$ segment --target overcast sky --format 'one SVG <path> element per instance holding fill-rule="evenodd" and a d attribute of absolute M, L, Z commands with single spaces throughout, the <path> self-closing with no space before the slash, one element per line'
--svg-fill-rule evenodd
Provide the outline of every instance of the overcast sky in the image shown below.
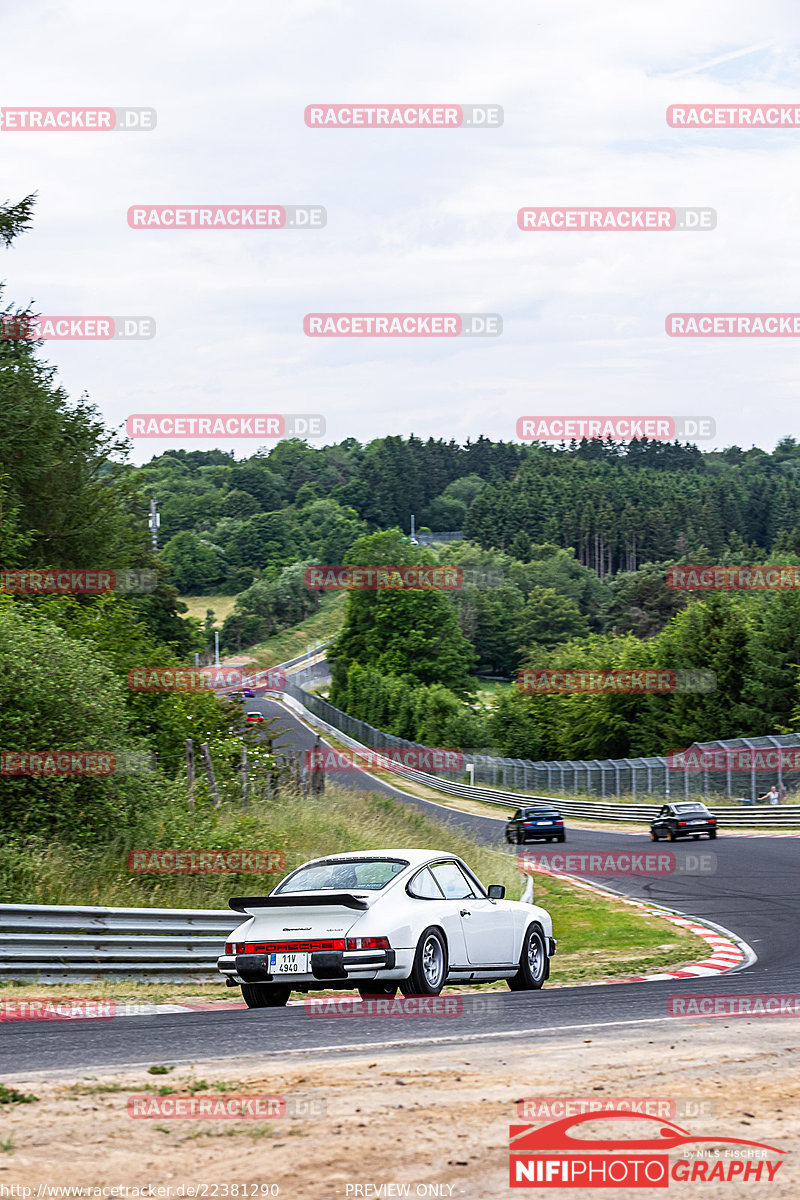
<path fill-rule="evenodd" d="M 202 0 L 143 0 L 120 6 L 104 0 L 5 0 L 0 21 L 0 103 L 4 106 L 153 106 L 159 114 L 155 132 L 0 133 L 0 201 L 38 192 L 35 227 L 0 255 L 6 300 L 49 314 L 148 314 L 158 332 L 152 341 L 46 344 L 43 351 L 71 395 L 86 392 L 115 427 L 132 412 L 315 412 L 327 418 L 327 442 L 397 433 L 436 437 L 514 439 L 517 417 L 529 414 L 704 414 L 717 420 L 716 444 L 772 447 L 781 436 L 797 434 L 799 339 L 669 339 L 663 324 L 669 311 L 800 311 L 798 236 L 800 131 L 671 130 L 664 111 L 678 102 L 800 102 L 797 47 L 800 16 L 790 0 L 754 5 L 744 0 L 533 4 L 526 0 L 403 3 L 243 0 L 231 6 Z M 522 233 L 515 220 L 522 205 L 711 205 L 719 215 L 716 231 L 700 233 Z M 505 332 L 492 339 L 311 339 L 302 333 L 303 316 L 316 311 L 501 313 Z M 309 129 L 303 122 L 308 103 L 381 102 L 497 103 L 505 110 L 502 128 L 438 130 Z M 130 230 L 129 205 L 200 204 L 324 204 L 329 222 L 322 230 Z M 186 441 L 173 444 L 254 453 L 259 441 Z M 168 444 L 138 441 L 132 458 L 141 463 Z"/>

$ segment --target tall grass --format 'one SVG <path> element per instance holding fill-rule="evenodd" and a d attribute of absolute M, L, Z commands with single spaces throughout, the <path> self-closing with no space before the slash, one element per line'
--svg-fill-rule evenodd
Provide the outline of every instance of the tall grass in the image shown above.
<path fill-rule="evenodd" d="M 427 848 L 460 854 L 484 883 L 504 883 L 509 899 L 519 899 L 526 882 L 511 854 L 475 842 L 465 833 L 378 793 L 330 788 L 322 796 L 310 797 L 287 794 L 243 811 L 229 803 L 216 810 L 200 800 L 194 812 L 175 800 L 141 813 L 135 832 L 110 837 L 105 844 L 78 847 L 61 841 L 6 842 L 0 849 L 0 902 L 56 904 L 224 909 L 233 894 L 265 894 L 280 880 L 281 874 L 133 874 L 127 867 L 127 854 L 132 849 L 148 848 L 280 850 L 285 854 L 287 872 L 309 859 L 331 853 L 402 847 Z M 623 903 L 603 900 L 554 877 L 535 876 L 534 898 L 551 912 L 560 949 L 553 968 L 554 979 L 588 979 L 663 969 L 695 959 L 704 944 L 659 920 L 646 917 Z"/>

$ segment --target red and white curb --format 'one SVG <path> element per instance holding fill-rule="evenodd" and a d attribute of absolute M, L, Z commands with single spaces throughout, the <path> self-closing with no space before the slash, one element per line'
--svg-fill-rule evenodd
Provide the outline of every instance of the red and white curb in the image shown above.
<path fill-rule="evenodd" d="M 623 977 L 582 984 L 565 983 L 549 985 L 554 987 L 597 986 L 613 983 L 645 982 L 715 976 L 749 966 L 757 960 L 757 956 L 751 947 L 734 933 L 715 923 L 687 917 L 675 911 L 644 901 L 629 898 L 611 889 L 567 874 L 548 872 L 551 876 L 563 879 L 583 889 L 637 908 L 648 915 L 663 919 L 700 937 L 707 943 L 710 951 L 709 956 L 677 971 Z"/>

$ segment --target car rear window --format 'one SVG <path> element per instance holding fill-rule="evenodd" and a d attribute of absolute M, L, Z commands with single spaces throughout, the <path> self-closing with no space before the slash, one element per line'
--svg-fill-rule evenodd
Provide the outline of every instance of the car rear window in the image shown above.
<path fill-rule="evenodd" d="M 675 811 L 683 813 L 686 812 L 697 812 L 704 813 L 708 811 L 705 806 L 699 803 L 684 803 L 675 805 Z"/>
<path fill-rule="evenodd" d="M 351 860 L 334 860 L 312 864 L 302 868 L 286 879 L 274 890 L 273 894 L 281 894 L 289 892 L 330 890 L 380 890 L 409 865 L 407 860 L 383 859 L 357 859 Z"/>

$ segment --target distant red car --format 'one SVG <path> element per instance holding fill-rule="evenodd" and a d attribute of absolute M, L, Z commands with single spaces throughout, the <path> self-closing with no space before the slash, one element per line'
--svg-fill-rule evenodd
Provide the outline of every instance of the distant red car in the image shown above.
<path fill-rule="evenodd" d="M 261 712 L 255 711 L 247 711 L 245 714 L 245 718 L 248 723 L 258 723 L 264 721 L 264 716 Z"/>
<path fill-rule="evenodd" d="M 754 1146 L 776 1153 L 786 1152 L 760 1142 L 719 1136 L 698 1137 L 667 1120 L 625 1110 L 598 1111 L 567 1117 L 540 1127 L 512 1125 L 510 1146 L 511 1152 L 564 1151 L 586 1152 L 590 1150 L 616 1151 L 633 1150 L 655 1150 L 668 1151 L 690 1143 L 727 1144 Z M 650 1136 L 640 1139 L 615 1138 L 602 1139 L 575 1137 L 568 1131 L 574 1126 L 607 1118 L 650 1122 Z"/>

